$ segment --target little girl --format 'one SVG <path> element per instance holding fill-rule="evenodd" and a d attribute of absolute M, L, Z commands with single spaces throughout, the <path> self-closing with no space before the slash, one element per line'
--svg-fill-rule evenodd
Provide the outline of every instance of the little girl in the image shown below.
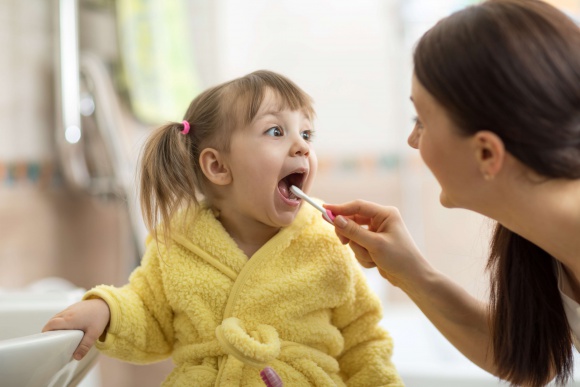
<path fill-rule="evenodd" d="M 259 372 L 267 365 L 275 370 L 286 386 L 403 386 L 402 382 L 391 362 L 392 342 L 387 333 L 378 326 L 382 314 L 379 300 L 370 290 L 352 252 L 341 244 L 330 225 L 310 205 L 304 205 L 289 189 L 292 184 L 307 192 L 315 176 L 317 161 L 312 146 L 314 113 L 311 98 L 287 78 L 269 71 L 259 71 L 209 89 L 193 100 L 182 122 L 165 125 L 152 133 L 145 146 L 141 166 L 141 203 L 146 224 L 151 232 L 141 265 L 131 274 L 128 284 L 120 288 L 102 285 L 90 290 L 81 301 L 53 317 L 42 330 L 78 329 L 86 332 L 74 355 L 76 359 L 82 358 L 94 344 L 106 355 L 134 363 L 145 364 L 172 356 L 176 367 L 164 382 L 164 386 L 264 386 Z"/>

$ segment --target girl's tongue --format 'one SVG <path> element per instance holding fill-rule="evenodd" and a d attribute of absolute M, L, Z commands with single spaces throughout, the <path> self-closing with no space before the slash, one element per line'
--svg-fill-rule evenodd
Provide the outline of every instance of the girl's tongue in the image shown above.
<path fill-rule="evenodd" d="M 285 179 L 280 180 L 278 184 L 278 188 L 283 197 L 287 198 L 288 199 L 293 199 L 295 200 L 299 198 L 293 194 L 291 191 L 290 188 L 291 185 L 287 178 L 283 178 Z"/>

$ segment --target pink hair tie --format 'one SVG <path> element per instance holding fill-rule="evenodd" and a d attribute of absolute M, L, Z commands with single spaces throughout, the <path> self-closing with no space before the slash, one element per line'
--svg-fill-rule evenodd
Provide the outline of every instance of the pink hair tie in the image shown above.
<path fill-rule="evenodd" d="M 189 133 L 190 129 L 190 125 L 188 121 L 187 120 L 183 120 L 182 123 L 184 127 L 181 133 L 185 135 Z"/>

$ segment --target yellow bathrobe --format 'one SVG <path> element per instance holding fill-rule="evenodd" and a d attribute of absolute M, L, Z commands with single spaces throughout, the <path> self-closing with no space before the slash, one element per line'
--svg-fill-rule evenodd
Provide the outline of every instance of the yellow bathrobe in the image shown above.
<path fill-rule="evenodd" d="M 173 222 L 172 241 L 166 245 L 149 238 L 142 264 L 131 275 L 128 284 L 120 288 L 101 285 L 89 291 L 84 299 L 99 297 L 106 301 L 111 311 L 110 324 L 103 341 L 97 342 L 97 347 L 106 355 L 135 363 L 150 363 L 172 356 L 176 367 L 164 382 L 163 386 L 264 386 L 259 374 L 267 364 L 280 375 L 285 387 L 306 386 L 403 386 L 402 381 L 391 361 L 392 341 L 389 335 L 378 326 L 382 314 L 379 300 L 370 290 L 363 274 L 351 251 L 340 243 L 333 230 L 311 206 L 302 206 L 294 222 L 271 239 L 249 259 L 239 248 L 210 210 L 205 208 Z"/>

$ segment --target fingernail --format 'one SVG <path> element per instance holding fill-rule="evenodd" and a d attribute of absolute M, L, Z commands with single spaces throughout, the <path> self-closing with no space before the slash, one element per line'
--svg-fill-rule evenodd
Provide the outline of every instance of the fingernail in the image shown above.
<path fill-rule="evenodd" d="M 334 220 L 334 224 L 340 228 L 344 228 L 347 224 L 347 223 L 346 219 L 342 216 L 338 215 Z"/>

